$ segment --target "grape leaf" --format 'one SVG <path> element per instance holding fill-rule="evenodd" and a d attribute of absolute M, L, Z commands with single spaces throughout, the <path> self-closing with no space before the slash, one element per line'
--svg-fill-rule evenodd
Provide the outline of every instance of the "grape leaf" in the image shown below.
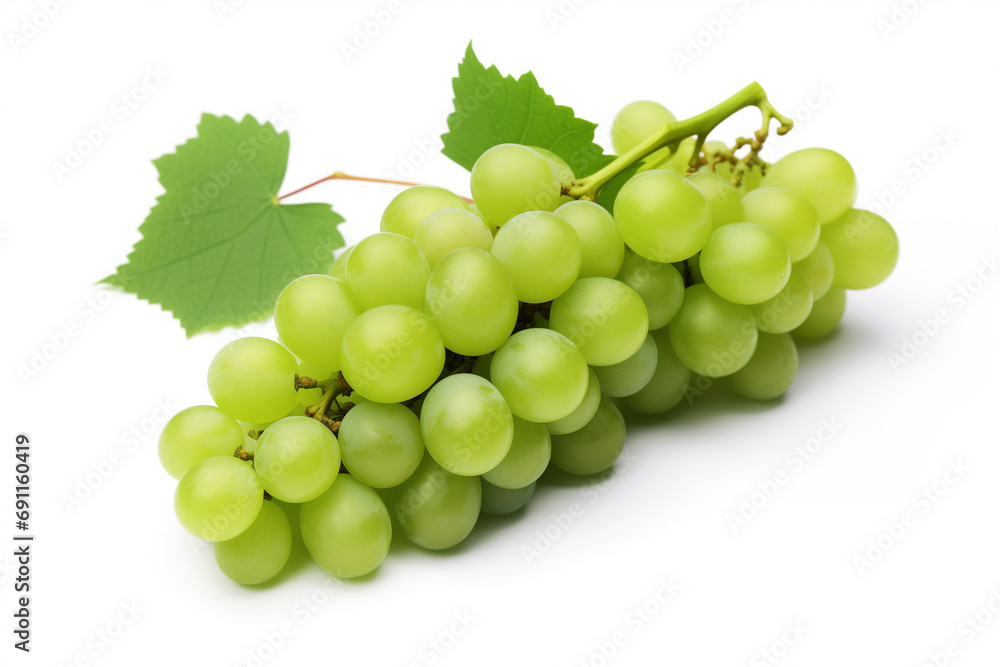
<path fill-rule="evenodd" d="M 177 147 L 175 152 L 153 160 L 165 191 L 139 229 L 143 237 L 117 272 L 104 280 L 172 312 L 190 336 L 203 331 L 239 325 L 269 317 L 280 290 L 293 279 L 307 273 L 326 272 L 333 261 L 333 250 L 344 245 L 336 226 L 344 220 L 326 204 L 281 205 L 276 198 L 286 170 L 289 147 L 289 135 L 246 115 L 242 121 L 204 114 L 198 126 L 198 136 Z"/>
<path fill-rule="evenodd" d="M 459 69 L 459 76 L 453 79 L 454 111 L 448 118 L 449 132 L 442 136 L 444 155 L 470 171 L 480 154 L 493 146 L 503 143 L 515 143 L 548 149 L 564 160 L 579 178 L 593 173 L 612 160 L 594 141 L 595 124 L 575 116 L 571 108 L 558 105 L 539 85 L 533 74 L 529 72 L 516 79 L 509 75 L 503 76 L 495 66 L 486 67 L 479 61 L 470 43 Z"/>

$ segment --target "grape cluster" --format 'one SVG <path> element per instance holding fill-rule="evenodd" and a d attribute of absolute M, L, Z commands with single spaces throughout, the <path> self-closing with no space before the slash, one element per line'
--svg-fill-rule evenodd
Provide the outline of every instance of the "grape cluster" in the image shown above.
<path fill-rule="evenodd" d="M 356 577 L 375 570 L 386 556 L 394 528 L 424 549 L 448 549 L 468 537 L 481 513 L 506 514 L 523 507 L 549 464 L 576 475 L 594 475 L 612 466 L 625 446 L 625 413 L 659 414 L 679 404 L 698 377 L 723 378 L 738 395 L 764 401 L 785 393 L 798 369 L 795 339 L 829 335 L 844 314 L 846 290 L 874 287 L 893 271 L 899 248 L 894 231 L 880 216 L 851 208 L 857 192 L 854 171 L 845 159 L 833 151 L 816 148 L 797 151 L 772 164 L 743 169 L 733 161 L 697 160 L 717 148 L 688 141 L 651 154 L 619 191 L 611 213 L 592 201 L 571 199 L 563 186 L 577 177 L 561 158 L 538 147 L 504 144 L 486 150 L 471 171 L 472 204 L 441 188 L 419 186 L 403 191 L 386 207 L 379 232 L 341 253 L 328 275 L 305 275 L 287 286 L 276 301 L 274 319 L 281 342 L 252 337 L 231 341 L 209 366 L 208 385 L 216 406 L 194 406 L 175 415 L 162 432 L 158 451 L 165 470 L 178 480 L 174 509 L 184 529 L 213 543 L 218 567 L 233 580 L 250 585 L 272 578 L 284 567 L 292 546 L 292 517 L 312 558 L 335 577 Z M 625 153 L 674 116 L 657 104 L 645 102 L 627 106 L 615 120 L 612 135 L 617 152 Z"/>

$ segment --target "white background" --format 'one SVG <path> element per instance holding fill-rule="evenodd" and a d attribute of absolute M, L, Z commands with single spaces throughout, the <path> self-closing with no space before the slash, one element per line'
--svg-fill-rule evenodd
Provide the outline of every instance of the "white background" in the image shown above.
<path fill-rule="evenodd" d="M 998 297 L 995 156 L 1000 9 L 996 2 L 914 2 L 891 34 L 878 27 L 893 14 L 893 2 L 516 2 L 402 2 L 392 20 L 349 61 L 343 50 L 386 4 L 246 0 L 220 17 L 216 1 L 69 2 L 16 49 L 12 41 L 44 2 L 3 2 L 0 269 L 2 276 L 2 631 L 4 664 L 404 665 L 925 665 L 936 652 L 938 664 L 985 667 L 1000 657 L 1000 454 L 997 448 Z M 902 240 L 899 267 L 885 285 L 850 295 L 846 319 L 833 339 L 801 351 L 801 373 L 784 401 L 751 405 L 718 390 L 665 418 L 633 425 L 627 451 L 632 463 L 597 490 L 561 476 L 541 486 L 527 510 L 509 519 L 485 521 L 466 544 L 446 554 L 425 553 L 400 542 L 374 577 L 338 585 L 310 563 L 262 591 L 239 587 L 218 573 L 210 552 L 188 539 L 172 514 L 173 481 L 157 465 L 156 438 L 168 409 L 209 402 L 203 373 L 231 331 L 187 339 L 178 324 L 158 308 L 93 286 L 124 259 L 160 189 L 151 160 L 193 135 L 200 113 L 269 116 L 276 107 L 290 110 L 292 146 L 284 192 L 338 169 L 373 176 L 401 174 L 468 193 L 467 174 L 437 152 L 451 98 L 450 80 L 470 38 L 483 61 L 515 75 L 532 68 L 550 95 L 601 125 L 601 142 L 617 109 L 634 99 L 658 99 L 682 117 L 706 109 L 756 78 L 798 126 L 767 155 L 818 144 L 843 152 L 858 171 L 862 206 L 899 180 L 902 190 L 886 213 Z M 13 439 L 21 431 L 33 437 L 32 654 L 13 651 Z M 350 243 L 374 230 L 395 187 L 329 182 L 294 200 L 333 202 Z M 78 167 L 59 180 L 52 166 L 105 117 L 114 129 Z M 726 517 L 781 471 L 790 480 L 735 532 Z M 125 119 L 113 111 L 115 100 L 143 83 L 147 67 L 166 74 Z M 786 457 L 818 434 L 824 419 L 836 421 L 836 435 L 800 468 Z M 71 324 L 79 331 L 30 378 L 19 370 Z M 753 130 L 758 120 L 749 110 L 726 126 L 726 140 Z M 908 512 L 916 522 L 894 538 L 885 532 Z M 599 651 L 617 632 L 625 641 L 608 660 Z M 890 363 L 906 341 L 917 343 L 906 364 Z M 655 597 L 671 579 L 681 589 L 665 604 Z M 925 336 L 920 324 L 943 313 L 944 323 Z M 576 503 L 582 508 L 568 525 L 556 519 Z M 270 323 L 239 332 L 271 335 Z M 937 483 L 934 503 L 916 496 Z M 967 471 L 942 482 L 952 464 Z M 523 550 L 541 547 L 530 563 Z"/>

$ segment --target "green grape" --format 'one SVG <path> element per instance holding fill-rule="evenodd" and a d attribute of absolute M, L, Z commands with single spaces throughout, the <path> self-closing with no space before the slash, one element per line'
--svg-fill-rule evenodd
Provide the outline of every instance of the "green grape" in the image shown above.
<path fill-rule="evenodd" d="M 820 240 L 813 251 L 807 257 L 793 265 L 793 269 L 797 269 L 810 284 L 812 294 L 814 299 L 823 298 L 833 283 L 834 269 L 833 260 L 827 246 Z"/>
<path fill-rule="evenodd" d="M 814 300 L 812 311 L 803 323 L 791 332 L 795 335 L 804 338 L 820 338 L 828 335 L 836 328 L 843 316 L 846 306 L 846 290 L 842 288 L 832 287 L 824 297 Z"/>
<path fill-rule="evenodd" d="M 509 451 L 499 464 L 481 475 L 484 481 L 494 485 L 508 489 L 518 489 L 529 485 L 539 478 L 549 464 L 551 450 L 551 442 L 550 435 L 545 425 L 526 421 L 517 417 L 513 417 L 513 438 Z"/>
<path fill-rule="evenodd" d="M 650 330 L 655 330 L 663 327 L 675 316 L 682 304 L 685 286 L 681 274 L 673 265 L 656 262 L 643 258 L 632 251 L 627 250 L 621 269 L 616 279 L 630 287 L 638 293 L 647 309 Z"/>
<path fill-rule="evenodd" d="M 299 358 L 323 368 L 332 369 L 338 367 L 340 346 L 345 330 L 361 312 L 352 299 L 345 285 L 336 279 L 325 275 L 307 275 L 296 279 L 287 285 L 277 299 L 274 311 L 275 326 L 284 344 Z"/>
<path fill-rule="evenodd" d="M 309 389 L 301 388 L 297 391 L 297 405 L 293 411 L 295 415 L 305 414 L 305 408 L 317 404 L 322 400 L 323 392 L 322 386 Z M 320 381 L 332 378 L 336 375 L 337 371 L 320 367 L 301 360 L 297 366 L 297 374 L 301 377 L 306 377 Z M 333 364 L 335 369 L 339 364 L 339 343 L 338 345 L 337 363 Z"/>
<path fill-rule="evenodd" d="M 613 148 L 618 155 L 624 154 L 661 130 L 664 124 L 676 122 L 676 117 L 666 108 L 656 102 L 648 101 L 636 101 L 627 105 L 617 114 L 612 123 L 611 135 Z"/>
<path fill-rule="evenodd" d="M 290 555 L 292 544 L 292 534 L 290 524 L 282 509 L 272 502 L 264 502 L 254 522 L 241 534 L 229 540 L 214 543 L 214 557 L 219 568 L 226 576 L 240 584 L 248 585 L 259 584 L 270 580 L 282 570 Z"/>
<path fill-rule="evenodd" d="M 722 297 L 735 303 L 744 304 L 760 303 L 776 296 L 788 281 L 791 267 L 789 254 L 782 239 L 768 227 L 757 223 L 741 222 L 724 226 L 713 232 L 701 253 L 699 263 L 701 274 L 710 288 Z"/>
<path fill-rule="evenodd" d="M 293 416 L 279 420 L 266 428 L 260 437 L 254 452 L 254 465 L 266 491 L 274 497 L 287 502 L 302 503 L 318 497 L 336 480 L 340 467 L 340 449 L 336 438 L 329 429 L 318 421 L 308 417 Z"/>
<path fill-rule="evenodd" d="M 649 320 L 645 305 L 637 292 L 620 281 L 607 278 L 594 277 L 580 280 L 553 302 L 550 315 L 550 327 L 570 339 L 580 350 L 590 366 L 606 366 L 622 362 L 637 352 L 644 340 L 649 329 Z"/>
<path fill-rule="evenodd" d="M 572 433 L 552 436 L 552 464 L 563 471 L 578 475 L 594 475 L 611 467 L 618 458 L 624 447 L 626 432 L 624 420 L 617 406 L 610 399 L 603 397 L 593 418 L 581 429 Z"/>
<path fill-rule="evenodd" d="M 733 185 L 729 179 L 715 172 L 708 171 L 704 172 L 698 172 L 690 176 L 689 180 L 705 197 L 710 207 L 713 230 L 727 224 L 746 220 L 743 215 L 743 206 L 740 199 L 741 192 Z"/>
<path fill-rule="evenodd" d="M 769 400 L 783 395 L 794 379 L 798 368 L 798 353 L 790 335 L 786 333 L 775 334 L 760 333 L 756 349 L 750 361 L 741 369 L 728 377 L 729 384 L 736 393 L 746 398 L 757 400 Z"/>
<path fill-rule="evenodd" d="M 692 372 L 678 357 L 670 341 L 669 327 L 651 332 L 657 351 L 657 359 L 655 371 L 649 382 L 639 391 L 621 400 L 626 406 L 636 412 L 643 414 L 661 414 L 676 406 L 685 396 L 692 379 Z"/>
<path fill-rule="evenodd" d="M 496 227 L 500 227 L 515 216 L 528 211 L 552 211 L 560 204 L 561 188 L 559 177 L 549 161 L 530 148 L 515 144 L 500 144 L 490 148 L 479 157 L 471 171 L 470 186 L 474 201 L 487 222 Z"/>
<path fill-rule="evenodd" d="M 719 377 L 731 374 L 746 364 L 752 355 L 756 345 L 758 333 L 749 307 L 730 302 L 715 293 L 705 284 L 697 284 L 687 288 L 683 305 L 667 329 L 673 349 L 684 364 L 696 373 L 708 377 Z"/>
<path fill-rule="evenodd" d="M 434 269 L 426 286 L 424 312 L 439 332 L 446 348 L 462 355 L 476 356 L 488 353 L 498 348 L 511 334 L 516 324 L 519 308 L 517 292 L 503 265 L 494 255 L 477 248 L 461 248 L 450 253 Z"/>
<path fill-rule="evenodd" d="M 388 510 L 377 493 L 350 475 L 344 476 L 319 497 L 302 505 L 300 513 L 301 534 L 306 547 L 313 560 L 325 570 L 338 578 L 352 578 L 364 575 L 376 569 L 387 555 L 390 546 L 392 527 Z"/>
<path fill-rule="evenodd" d="M 603 207 L 593 202 L 581 200 L 573 200 L 561 206 L 554 212 L 573 227 L 577 233 L 581 244 L 582 256 L 579 278 L 596 277 L 614 278 L 620 269 L 624 258 L 625 246 L 612 217 Z"/>
<path fill-rule="evenodd" d="M 615 200 L 614 217 L 623 240 L 634 251 L 647 259 L 664 263 L 684 260 L 700 251 L 712 232 L 711 210 L 704 195 L 686 179 L 674 172 L 663 170 L 652 170 L 637 174 L 624 185 Z"/>
<path fill-rule="evenodd" d="M 419 546 L 433 550 L 447 549 L 463 541 L 475 526 L 481 509 L 482 493 L 480 477 L 474 476 L 461 476 L 452 474 L 437 464 L 431 456 L 425 455 L 416 472 L 405 482 L 391 491 L 391 509 L 406 537 Z"/>
<path fill-rule="evenodd" d="M 213 456 L 232 456 L 244 442 L 243 430 L 238 422 L 214 406 L 193 406 L 182 410 L 171 418 L 161 432 L 158 443 L 158 455 L 162 466 L 174 479 L 180 479 L 187 470 L 200 461 Z"/>
<path fill-rule="evenodd" d="M 823 227 L 822 238 L 831 256 L 834 269 L 833 286 L 856 290 L 870 288 L 884 281 L 894 269 L 898 259 L 899 245 L 896 233 L 888 222 L 875 213 L 852 209 L 842 216 Z"/>
<path fill-rule="evenodd" d="M 419 309 L 423 306 L 424 291 L 430 275 L 430 266 L 423 253 L 412 240 L 397 234 L 384 232 L 369 236 L 357 244 L 351 254 L 346 267 L 347 282 L 354 302 L 364 311 L 378 306 L 393 304 Z"/>
<path fill-rule="evenodd" d="M 414 413 L 403 405 L 365 402 L 350 409 L 343 418 L 338 433 L 338 438 L 343 464 L 358 481 L 375 488 L 388 488 L 402 483 L 415 471 L 423 455 L 424 445 L 420 430 L 420 422 Z"/>
<path fill-rule="evenodd" d="M 589 368 L 587 389 L 583 399 L 577 408 L 564 418 L 544 424 L 551 435 L 559 435 L 574 432 L 586 425 L 593 417 L 597 410 L 601 399 L 601 386 L 593 368 Z"/>
<path fill-rule="evenodd" d="M 536 485 L 535 481 L 523 488 L 509 489 L 494 485 L 484 479 L 482 483 L 482 505 L 481 510 L 483 514 L 498 516 L 510 514 L 522 508 L 530 499 L 534 492 Z"/>
<path fill-rule="evenodd" d="M 328 275 L 337 279 L 346 286 L 346 264 L 349 257 L 355 246 L 353 245 L 344 249 L 337 257 L 329 270 Z"/>
<path fill-rule="evenodd" d="M 672 171 L 682 176 L 686 176 L 690 168 L 690 163 L 695 154 L 696 142 L 695 138 L 689 137 L 681 141 L 676 151 L 656 167 Z M 668 149 L 662 149 L 648 158 L 646 162 L 651 163 L 653 158 L 657 157 L 657 153 L 663 154 L 663 151 Z"/>
<path fill-rule="evenodd" d="M 380 231 L 394 233 L 412 239 L 420 223 L 433 212 L 446 208 L 468 209 L 467 204 L 462 198 L 442 188 L 427 186 L 413 186 L 396 195 L 386 208 L 381 218 Z"/>
<path fill-rule="evenodd" d="M 808 281 L 798 269 L 797 265 L 793 264 L 788 282 L 776 296 L 764 302 L 750 306 L 757 328 L 762 331 L 773 334 L 779 334 L 788 332 L 799 326 L 808 316 L 812 308 L 813 300 L 811 288 Z"/>
<path fill-rule="evenodd" d="M 217 353 L 208 369 L 208 387 L 214 401 L 226 414 L 238 420 L 250 422 L 271 422 L 287 414 L 297 403 L 295 380 L 297 364 L 292 354 L 277 342 L 258 337 L 247 337 L 231 341 Z"/>
<path fill-rule="evenodd" d="M 513 334 L 495 353 L 490 368 L 491 380 L 507 402 L 512 414 L 531 422 L 552 422 L 566 417 L 578 407 L 587 391 L 588 373 L 585 358 L 568 338 L 555 331 L 544 329 L 532 328 Z"/>
<path fill-rule="evenodd" d="M 475 476 L 487 472 L 499 464 L 510 450 L 514 431 L 514 424 L 510 409 L 500 392 L 488 381 L 474 374 L 462 373 L 449 376 L 435 384 L 427 394 L 421 410 L 420 423 L 421 433 L 428 452 L 443 468 L 456 475 Z"/>
<path fill-rule="evenodd" d="M 794 192 L 809 202 L 816 211 L 822 225 L 843 215 L 853 205 L 857 190 L 856 178 L 852 167 L 844 157 L 834 151 L 822 148 L 806 148 L 786 155 L 770 166 L 762 181 L 762 186 L 772 186 L 785 188 Z"/>
<path fill-rule="evenodd" d="M 432 213 L 422 222 L 415 232 L 414 241 L 423 253 L 432 269 L 449 253 L 460 248 L 478 248 L 490 252 L 493 241 L 493 234 L 483 220 L 472 211 L 454 208 L 446 208 Z"/>
<path fill-rule="evenodd" d="M 250 462 L 241 460 L 230 455 L 210 457 L 199 462 L 185 472 L 177 486 L 174 499 L 175 512 L 180 523 L 190 534 L 207 541 L 214 542 L 232 539 L 248 529 L 256 518 L 263 502 L 263 487 Z"/>
<path fill-rule="evenodd" d="M 656 344 L 651 336 L 648 334 L 637 352 L 627 359 L 617 364 L 597 367 L 592 369 L 597 376 L 603 393 L 611 397 L 621 397 L 631 395 L 642 389 L 650 380 L 654 374 L 657 360 Z"/>
<path fill-rule="evenodd" d="M 444 366 L 445 352 L 441 336 L 426 316 L 417 310 L 400 305 L 386 305 L 367 311 L 357 318 L 345 334 L 341 348 L 341 371 L 351 387 L 369 400 L 385 403 L 394 403 L 409 400 L 429 388 L 439 376 Z"/>
<path fill-rule="evenodd" d="M 498 258 L 511 278 L 519 300 L 528 303 L 543 303 L 551 300 L 563 293 L 577 279 L 582 263 L 582 250 L 579 236 L 572 226 L 555 214 L 542 211 L 532 211 L 517 215 L 509 220 L 497 233 L 492 246 L 492 254 Z"/>
<path fill-rule="evenodd" d="M 568 185 L 577 178 L 576 177 L 571 167 L 560 157 L 551 151 L 546 149 L 534 146 L 527 146 L 540 155 L 548 162 L 555 172 L 561 185 Z M 558 204 L 562 204 L 577 200 L 567 195 L 560 195 Z"/>
<path fill-rule="evenodd" d="M 741 202 L 744 212 L 743 220 L 761 224 L 771 229 L 784 241 L 792 262 L 797 262 L 805 258 L 815 247 L 820 235 L 820 225 L 818 215 L 810 203 L 790 190 L 777 187 L 761 187 L 744 195 Z"/>
<path fill-rule="evenodd" d="M 699 168 L 698 173 L 713 173 L 719 175 L 735 187 L 739 195 L 741 196 L 760 187 L 763 176 L 760 165 L 755 164 L 738 171 L 735 164 L 727 162 L 721 162 L 714 165 L 706 165 Z M 738 184 L 733 183 L 734 179 L 738 179 Z"/>

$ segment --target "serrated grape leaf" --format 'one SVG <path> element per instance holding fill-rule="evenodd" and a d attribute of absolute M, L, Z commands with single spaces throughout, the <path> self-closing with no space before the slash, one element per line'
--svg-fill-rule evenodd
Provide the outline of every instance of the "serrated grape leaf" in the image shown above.
<path fill-rule="evenodd" d="M 344 220 L 326 204 L 281 205 L 276 198 L 286 170 L 289 147 L 288 134 L 246 115 L 242 121 L 204 114 L 198 126 L 198 136 L 177 147 L 175 152 L 153 160 L 165 191 L 139 229 L 143 237 L 114 275 L 103 280 L 173 312 L 188 335 L 267 318 L 281 289 L 294 278 L 309 273 L 326 272 L 333 261 L 333 250 L 344 245 L 336 226 Z"/>
<path fill-rule="evenodd" d="M 612 160 L 594 141 L 596 124 L 576 117 L 572 108 L 559 105 L 541 88 L 531 71 L 516 79 L 509 75 L 503 76 L 495 66 L 486 67 L 479 61 L 470 43 L 459 69 L 459 76 L 453 79 L 454 110 L 448 117 L 449 132 L 442 136 L 443 154 L 470 171 L 485 150 L 502 143 L 515 143 L 548 149 L 564 160 L 579 178 L 593 173 Z"/>

